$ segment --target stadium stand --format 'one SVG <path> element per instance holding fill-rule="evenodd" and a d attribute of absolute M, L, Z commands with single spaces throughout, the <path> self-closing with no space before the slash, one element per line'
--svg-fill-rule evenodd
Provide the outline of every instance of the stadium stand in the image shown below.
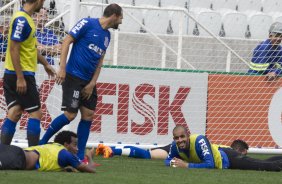
<path fill-rule="evenodd" d="M 233 11 L 225 11 L 220 13 L 222 13 L 222 23 L 225 34 L 225 37 L 242 38 L 244 38 L 245 37 L 245 33 L 247 29 L 247 16 L 244 14 L 239 12 Z"/>
<path fill-rule="evenodd" d="M 145 21 L 145 26 L 146 26 L 152 31 L 155 33 L 162 34 L 166 34 L 166 27 L 168 26 L 170 18 L 168 12 L 164 11 L 150 10 L 151 11 L 146 11 L 144 19 Z M 156 22 L 158 22 L 162 25 L 168 25 L 166 26 L 160 27 L 158 23 L 157 25 Z"/>
<path fill-rule="evenodd" d="M 133 2 L 135 1 L 131 0 L 108 0 L 108 2 L 109 4 L 114 3 L 121 4 L 134 5 Z"/>
<path fill-rule="evenodd" d="M 262 0 L 263 12 L 267 13 L 272 12 L 281 12 L 282 10 L 282 1 L 280 0 Z"/>
<path fill-rule="evenodd" d="M 219 34 L 221 26 L 221 14 L 218 12 L 207 9 L 199 9 L 199 11 L 197 11 L 193 12 L 197 21 L 203 25 L 214 34 L 217 35 Z M 203 28 L 199 27 L 198 26 L 199 36 L 210 36 Z M 193 30 L 191 29 L 189 29 L 189 34 L 193 34 Z M 195 28 L 196 27 L 192 28 L 195 29 Z M 192 23 L 191 21 L 190 23 Z"/>
<path fill-rule="evenodd" d="M 187 34 L 188 32 L 188 19 L 187 15 L 184 14 L 180 12 L 170 12 L 169 15 L 171 22 L 171 26 L 173 29 L 173 34 L 177 34 L 176 35 L 179 33 L 179 24 L 181 19 L 180 16 L 184 16 L 182 17 L 183 19 L 183 24 L 181 25 L 182 27 L 182 32 L 183 34 Z M 170 27 L 167 27 L 167 33 L 169 33 L 168 28 Z"/>
<path fill-rule="evenodd" d="M 133 0 L 133 5 L 139 6 L 143 5 L 152 6 L 158 6 L 159 7 L 161 5 L 160 0 Z"/>
<path fill-rule="evenodd" d="M 273 19 L 273 22 L 282 22 L 282 12 L 276 12 L 272 13 L 269 13 L 269 15 L 271 15 Z"/>
<path fill-rule="evenodd" d="M 212 9 L 217 11 L 223 9 L 225 9 L 236 10 L 237 2 L 238 1 L 232 0 L 212 0 Z"/>
<path fill-rule="evenodd" d="M 260 39 L 265 38 L 269 25 L 274 21 L 282 21 L 281 13 L 282 7 L 282 1 L 278 0 L 180 0 L 176 1 L 166 0 L 94 0 L 94 2 L 104 3 L 111 3 L 115 2 L 118 3 L 138 6 L 159 7 L 186 7 L 193 16 L 212 31 L 214 34 L 218 35 L 219 25 L 222 25 L 221 32 L 223 31 L 225 37 L 243 38 Z M 135 16 L 141 22 L 143 21 L 149 29 L 153 30 L 158 34 L 166 34 L 168 29 L 161 29 L 153 23 L 157 16 L 158 17 L 158 21 L 163 23 L 172 28 L 173 32 L 169 31 L 169 34 L 178 34 L 179 22 L 175 16 L 170 16 L 170 13 L 166 13 L 159 11 L 145 10 L 138 10 L 128 9 L 131 15 Z M 185 15 L 184 19 L 183 34 L 203 36 L 208 36 L 209 34 Z M 140 25 L 130 18 L 124 17 L 124 23 L 120 27 L 120 31 L 129 32 L 140 32 Z M 85 15 L 96 17 L 101 13 L 102 9 L 91 8 L 91 9 L 84 10 L 91 13 L 81 12 L 80 16 Z M 70 0 L 66 0 L 63 4 L 61 0 L 57 2 L 57 7 L 60 13 L 69 8 Z M 64 18 L 66 26 L 68 30 L 68 20 L 66 16 Z M 247 28 L 249 28 L 249 34 L 250 36 L 245 36 Z M 93 2 L 89 0 L 81 0 L 85 2 Z M 48 5 L 49 0 L 46 0 Z M 258 13 L 262 11 L 263 9 L 263 13 Z M 242 15 L 243 12 L 246 15 Z M 247 18 L 247 24 L 246 21 L 246 16 Z"/>
<path fill-rule="evenodd" d="M 176 1 L 166 0 L 161 0 L 161 6 L 164 7 L 168 7 L 175 6 L 184 8 L 185 6 L 187 9 L 188 5 L 188 0 L 180 0 Z M 197 0 L 200 1 L 202 0 Z"/>
<path fill-rule="evenodd" d="M 237 5 L 237 10 L 241 12 L 250 11 L 262 11 L 262 4 L 261 0 L 238 0 Z"/>
<path fill-rule="evenodd" d="M 264 39 L 268 37 L 268 33 L 270 25 L 272 24 L 273 20 L 271 16 L 261 12 L 256 12 L 258 13 L 250 14 L 248 16 L 248 23 L 250 30 L 251 34 L 251 38 L 254 39 Z"/>
<path fill-rule="evenodd" d="M 140 32 L 140 28 L 141 26 L 137 23 L 129 16 L 128 16 L 126 12 L 124 15 L 123 24 L 121 24 L 119 28 L 120 28 L 120 31 L 127 32 L 136 32 L 134 33 Z M 126 11 L 131 15 L 135 17 L 138 21 L 142 22 L 143 18 L 144 18 L 142 12 L 142 10 L 137 10 L 127 9 Z"/>

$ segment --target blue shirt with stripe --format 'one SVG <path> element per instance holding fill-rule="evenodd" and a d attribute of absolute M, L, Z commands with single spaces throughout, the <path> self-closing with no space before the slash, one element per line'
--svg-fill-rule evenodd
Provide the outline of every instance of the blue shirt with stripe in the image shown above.
<path fill-rule="evenodd" d="M 277 63 L 281 65 L 282 67 L 282 48 L 280 45 L 274 46 L 272 44 L 270 39 L 268 39 L 264 41 L 257 46 L 256 47 L 253 52 L 252 62 L 254 63 L 263 64 L 270 63 L 269 67 L 266 70 L 262 71 L 258 71 L 250 69 L 248 71 L 249 74 L 263 74 L 263 75 L 271 72 L 275 72 L 279 76 L 282 72 L 281 68 L 277 68 L 275 67 L 275 63 Z"/>

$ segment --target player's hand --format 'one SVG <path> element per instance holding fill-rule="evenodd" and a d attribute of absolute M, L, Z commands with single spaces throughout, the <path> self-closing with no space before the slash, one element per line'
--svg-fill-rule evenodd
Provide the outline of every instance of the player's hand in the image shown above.
<path fill-rule="evenodd" d="M 88 158 L 91 158 L 92 159 L 95 153 L 95 149 L 94 146 L 89 150 L 88 150 L 86 154 Z"/>
<path fill-rule="evenodd" d="M 46 72 L 47 73 L 49 78 L 54 78 L 56 76 L 56 72 L 54 68 L 50 65 L 49 64 L 44 67 L 44 68 Z"/>
<path fill-rule="evenodd" d="M 274 72 L 270 72 L 266 74 L 266 80 L 271 81 L 273 81 L 277 79 L 278 77 L 276 73 Z"/>
<path fill-rule="evenodd" d="M 56 83 L 59 85 L 63 83 L 65 79 L 66 75 L 66 71 L 65 70 L 60 68 L 57 73 L 56 79 Z"/>
<path fill-rule="evenodd" d="M 177 167 L 184 168 L 188 168 L 188 165 L 190 165 L 186 162 L 178 158 L 174 158 L 173 161 L 174 159 L 174 166 Z"/>
<path fill-rule="evenodd" d="M 24 95 L 25 94 L 27 90 L 27 86 L 26 81 L 24 78 L 17 78 L 17 93 L 22 94 L 20 95 Z"/>
<path fill-rule="evenodd" d="M 81 92 L 82 98 L 88 100 L 91 96 L 93 92 L 94 86 L 89 84 L 87 85 L 83 88 Z"/>

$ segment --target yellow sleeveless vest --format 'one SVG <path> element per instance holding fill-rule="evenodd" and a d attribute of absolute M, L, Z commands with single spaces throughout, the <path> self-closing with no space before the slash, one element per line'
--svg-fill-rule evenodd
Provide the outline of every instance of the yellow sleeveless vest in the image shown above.
<path fill-rule="evenodd" d="M 189 151 L 190 149 L 189 155 L 190 155 L 189 159 L 183 152 L 180 152 L 178 151 L 181 158 L 189 163 L 200 163 L 202 162 L 198 156 L 196 152 L 195 146 L 196 142 L 196 140 L 199 135 L 195 134 L 191 134 L 193 135 L 190 135 L 190 146 Z M 218 149 L 219 147 L 219 145 L 217 145 L 211 144 L 212 153 L 214 158 L 215 168 L 220 169 L 222 169 L 222 160 L 221 155 Z M 221 145 L 220 147 L 222 147 Z M 178 150 L 178 147 L 177 148 Z"/>
<path fill-rule="evenodd" d="M 12 18 L 10 23 L 10 27 L 8 37 L 8 44 L 5 61 L 5 69 L 9 70 L 14 71 L 14 68 L 12 62 L 10 50 L 10 45 L 11 40 L 10 40 L 12 32 L 12 25 L 14 21 L 17 17 L 24 17 L 27 19 L 28 23 L 32 30 L 29 36 L 25 41 L 21 42 L 20 49 L 20 63 L 22 70 L 22 71 L 35 72 L 37 68 L 37 50 L 36 46 L 37 40 L 35 35 L 36 29 L 35 25 L 31 17 L 26 13 L 22 11 L 17 11 Z"/>
<path fill-rule="evenodd" d="M 61 150 L 65 149 L 65 147 L 61 145 L 56 143 L 51 143 L 53 144 L 48 144 L 37 146 L 30 147 L 23 150 L 27 150 L 31 151 L 35 150 L 40 154 L 39 156 L 39 160 L 40 168 L 37 170 L 42 171 L 60 171 L 63 169 L 59 166 L 58 161 L 58 155 Z"/>

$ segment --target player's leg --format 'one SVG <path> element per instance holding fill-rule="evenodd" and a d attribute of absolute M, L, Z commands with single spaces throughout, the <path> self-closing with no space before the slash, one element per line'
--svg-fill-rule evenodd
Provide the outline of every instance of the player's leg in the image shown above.
<path fill-rule="evenodd" d="M 133 158 L 151 159 L 150 151 L 146 149 L 138 148 L 140 147 L 130 146 L 114 146 L 110 147 L 113 155 L 109 154 L 108 155 L 112 156 L 116 155 L 121 156 L 127 156 Z M 107 147 L 106 145 L 103 151 L 104 153 L 104 158 L 108 158 L 108 156 L 106 156 L 106 151 L 109 151 L 105 148 Z"/>
<path fill-rule="evenodd" d="M 42 116 L 40 100 L 38 89 L 36 85 L 35 77 L 33 76 L 25 76 L 25 78 L 27 86 L 27 90 L 25 94 L 20 96 L 19 100 L 21 105 L 23 109 L 29 113 L 29 118 L 27 124 L 27 132 L 28 146 L 33 146 L 38 145 L 39 141 L 41 128 L 40 127 L 40 121 Z"/>
<path fill-rule="evenodd" d="M 2 126 L 1 133 L 1 143 L 3 144 L 10 145 L 11 142 L 13 137 L 16 130 L 16 127 L 17 123 L 19 120 L 23 111 L 22 112 L 22 108 L 18 105 L 16 105 L 8 109 L 8 113 L 7 117 L 4 122 Z"/>
<path fill-rule="evenodd" d="M 223 149 L 226 154 L 227 154 L 230 164 L 230 169 L 250 170 L 269 171 L 281 171 L 282 169 L 282 162 L 274 161 L 268 161 L 256 159 L 243 155 L 234 150 L 230 149 Z"/>
<path fill-rule="evenodd" d="M 55 134 L 63 127 L 71 122 L 76 117 L 80 103 L 79 102 L 81 86 L 77 78 L 71 76 L 71 75 L 67 74 L 65 80 L 62 85 L 63 96 L 62 103 L 62 108 L 61 108 L 64 112 L 64 113 L 58 116 L 53 120 L 45 133 L 40 141 L 39 145 L 45 144 L 48 142 L 51 137 Z"/>
<path fill-rule="evenodd" d="M 269 158 L 265 159 L 265 161 L 278 161 L 282 162 L 282 156 L 278 155 L 280 156 L 273 156 Z"/>
<path fill-rule="evenodd" d="M 150 151 L 151 158 L 154 159 L 166 159 L 169 153 L 169 152 L 171 145 L 170 143 L 169 145 L 167 145 L 163 147 L 152 148 Z"/>
<path fill-rule="evenodd" d="M 95 86 L 92 93 L 92 94 L 88 100 L 84 99 L 85 100 L 82 100 L 80 109 L 81 115 L 81 119 L 79 123 L 77 128 L 78 144 L 78 151 L 77 156 L 82 160 L 84 159 L 85 153 L 86 143 L 87 143 L 90 132 L 91 125 L 93 120 L 95 108 L 96 108 L 97 100 L 97 90 Z"/>
<path fill-rule="evenodd" d="M 19 120 L 21 116 L 23 111 L 21 105 L 20 107 L 18 99 L 17 97 L 18 95 L 16 91 L 16 75 L 8 74 L 4 74 L 3 81 L 4 94 L 8 110 L 7 117 L 4 122 L 2 126 L 1 135 L 1 143 L 4 144 L 9 145 L 11 142 L 13 137 L 16 130 L 16 125 Z"/>

